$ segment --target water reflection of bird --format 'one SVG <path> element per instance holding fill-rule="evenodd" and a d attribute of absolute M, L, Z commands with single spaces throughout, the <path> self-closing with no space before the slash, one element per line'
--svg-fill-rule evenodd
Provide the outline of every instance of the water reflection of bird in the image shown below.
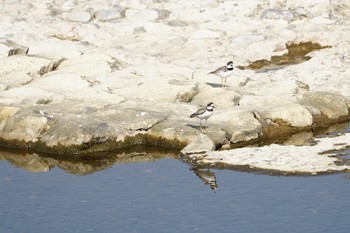
<path fill-rule="evenodd" d="M 206 168 L 193 168 L 189 169 L 192 170 L 206 185 L 210 185 L 210 186 L 212 190 L 216 190 L 218 187 L 216 180 L 216 178 L 215 173 Z"/>

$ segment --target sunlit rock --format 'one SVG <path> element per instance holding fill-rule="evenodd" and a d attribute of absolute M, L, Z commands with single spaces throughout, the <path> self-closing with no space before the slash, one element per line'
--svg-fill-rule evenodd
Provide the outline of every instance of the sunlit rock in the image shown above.
<path fill-rule="evenodd" d="M 234 143 L 246 141 L 250 141 L 258 138 L 262 131 L 262 127 L 260 122 L 255 118 L 254 113 L 247 111 L 242 111 L 238 109 L 229 109 L 231 110 L 215 111 L 212 117 L 210 118 L 211 122 L 227 132 L 230 136 L 231 134 L 230 141 Z"/>
<path fill-rule="evenodd" d="M 350 17 L 350 2 L 341 0 L 330 0 L 330 9 L 332 14 L 339 15 L 347 17 Z"/>
<path fill-rule="evenodd" d="M 207 136 L 203 134 L 200 134 L 189 144 L 184 148 L 181 151 L 181 153 L 185 155 L 199 153 L 203 153 L 209 151 L 211 151 L 215 149 L 215 145 L 213 141 Z"/>
<path fill-rule="evenodd" d="M 26 72 L 20 71 L 18 72 L 12 72 L 8 74 L 1 77 L 0 79 L 0 83 L 5 84 L 10 88 L 16 87 L 30 83 L 33 79 L 33 77 L 29 76 Z"/>
<path fill-rule="evenodd" d="M 287 105 L 283 106 L 272 108 L 268 110 L 259 112 L 261 116 L 265 119 L 271 120 L 273 122 L 277 124 L 285 125 L 294 127 L 298 128 L 311 127 L 313 123 L 313 117 L 311 113 L 306 109 L 308 108 L 298 105 Z"/>
<path fill-rule="evenodd" d="M 94 18 L 98 20 L 103 22 L 108 21 L 117 20 L 122 18 L 123 16 L 123 10 L 121 9 L 103 9 L 105 10 L 100 10 L 95 12 L 94 14 Z"/>
<path fill-rule="evenodd" d="M 5 124 L 3 128 L 0 133 L 0 137 L 4 139 L 9 141 L 14 140 L 21 142 L 37 142 L 41 134 L 46 128 L 48 119 L 34 112 L 23 111 L 19 111 L 7 119 Z"/>
<path fill-rule="evenodd" d="M 261 18 L 261 19 L 278 20 L 292 21 L 295 20 L 295 16 L 292 11 L 277 9 L 267 9 L 262 13 Z"/>
<path fill-rule="evenodd" d="M 87 22 L 91 20 L 91 14 L 87 11 L 79 10 L 81 11 L 74 11 L 67 14 L 66 17 L 67 20 L 73 22 Z"/>
<path fill-rule="evenodd" d="M 201 164 L 209 164 L 215 168 L 215 165 L 236 166 L 247 166 L 251 169 L 269 170 L 287 174 L 303 173 L 314 174 L 328 172 L 347 171 L 350 167 L 349 165 L 339 165 L 337 164 L 340 160 L 329 153 L 325 155 L 325 152 L 332 150 L 338 150 L 343 149 L 350 145 L 350 133 L 336 137 L 324 138 L 318 139 L 316 145 L 308 146 L 286 146 L 273 144 L 269 146 L 240 148 L 231 150 L 206 152 L 203 156 L 203 154 L 197 156 L 196 154 L 191 155 L 192 159 Z"/>
<path fill-rule="evenodd" d="M 335 21 L 330 19 L 328 15 L 320 15 L 322 16 L 318 16 L 311 19 L 310 20 L 309 22 L 313 24 L 323 24 L 325 25 L 334 24 Z"/>
<path fill-rule="evenodd" d="M 65 60 L 60 63 L 56 70 L 49 74 L 64 74 L 68 73 L 77 74 L 83 76 L 92 77 L 110 73 L 112 69 L 110 64 L 116 61 L 109 56 L 104 54 L 86 54 L 79 56 L 70 58 Z M 93 69 L 90 68 L 93 67 Z"/>
<path fill-rule="evenodd" d="M 313 116 L 313 123 L 320 126 L 328 124 L 332 122 L 337 122 L 342 121 L 349 118 L 349 112 L 348 101 L 343 96 L 336 93 L 324 92 L 319 91 L 315 92 L 307 92 L 299 98 L 299 103 L 307 107 Z"/>
<path fill-rule="evenodd" d="M 7 75 L 13 72 L 21 72 L 29 74 L 36 74 L 45 73 L 51 70 L 52 70 L 53 64 L 53 63 L 50 59 L 39 57 L 23 55 L 15 55 L 17 56 L 12 56 L 0 59 L 0 77 L 4 75 Z"/>

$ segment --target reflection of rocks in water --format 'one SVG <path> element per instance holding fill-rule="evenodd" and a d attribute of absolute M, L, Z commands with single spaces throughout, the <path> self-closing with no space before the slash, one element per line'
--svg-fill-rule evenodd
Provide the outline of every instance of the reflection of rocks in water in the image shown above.
<path fill-rule="evenodd" d="M 205 184 L 210 186 L 212 190 L 216 190 L 218 187 L 216 180 L 216 178 L 215 173 L 206 168 L 193 168 L 189 169 L 192 170 L 204 183 Z"/>
<path fill-rule="evenodd" d="M 68 173 L 82 175 L 86 175 L 112 167 L 115 164 L 122 164 L 142 162 L 152 162 L 164 157 L 166 157 L 162 154 L 144 153 L 133 152 L 131 153 L 124 153 L 112 155 L 93 157 L 81 157 L 74 160 L 57 160 L 57 166 Z"/>
<path fill-rule="evenodd" d="M 33 172 L 45 172 L 49 171 L 53 166 L 54 168 L 54 163 L 52 163 L 51 159 L 46 158 L 42 157 L 35 153 L 31 154 L 28 153 L 24 154 L 15 154 L 11 152 L 0 152 L 0 160 L 6 160 L 10 163 L 17 167 Z"/>
<path fill-rule="evenodd" d="M 313 140 L 313 138 L 314 136 L 312 131 L 308 131 L 306 132 L 302 132 L 294 134 L 293 135 L 289 137 L 280 144 L 284 145 L 294 145 L 298 146 L 311 145 Z"/>
<path fill-rule="evenodd" d="M 0 160 L 5 160 L 17 167 L 26 169 L 26 170 L 34 172 L 46 172 L 56 166 L 67 172 L 67 173 L 81 175 L 86 175 L 112 167 L 115 164 L 121 164 L 141 162 L 151 162 L 163 158 L 175 158 L 176 154 L 171 152 L 167 153 L 159 152 L 127 152 L 115 154 L 95 155 L 80 157 L 82 156 L 70 155 L 39 155 L 35 153 L 31 154 L 30 153 L 22 154 L 19 152 L 4 152 L 0 152 Z"/>

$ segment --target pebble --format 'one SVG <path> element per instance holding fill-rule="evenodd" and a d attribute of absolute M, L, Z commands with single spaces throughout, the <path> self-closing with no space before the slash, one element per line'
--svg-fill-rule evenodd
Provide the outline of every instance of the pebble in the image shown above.
<path fill-rule="evenodd" d="M 292 12 L 288 10 L 272 9 L 265 9 L 261 15 L 261 19 L 276 20 L 280 20 L 291 21 L 295 20 L 295 16 Z"/>
<path fill-rule="evenodd" d="M 76 11 L 72 12 L 68 14 L 67 13 L 66 19 L 72 22 L 87 22 L 91 20 L 91 18 L 92 18 L 90 13 L 86 11 Z"/>
<path fill-rule="evenodd" d="M 172 21 L 169 21 L 166 23 L 170 26 L 175 27 L 185 27 L 189 25 L 185 22 L 180 20 L 170 20 Z"/>
<path fill-rule="evenodd" d="M 100 10 L 95 12 L 94 14 L 94 18 L 99 21 L 106 22 L 104 21 L 109 21 L 121 19 L 123 16 L 121 11 L 120 10 L 112 9 L 108 10 L 104 9 L 106 10 Z"/>

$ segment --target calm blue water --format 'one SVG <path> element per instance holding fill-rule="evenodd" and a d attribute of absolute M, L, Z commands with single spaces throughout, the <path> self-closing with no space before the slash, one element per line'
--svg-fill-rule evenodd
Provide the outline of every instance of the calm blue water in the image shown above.
<path fill-rule="evenodd" d="M 35 173 L 16 167 L 5 160 L 0 160 L 0 233 L 19 233 L 103 232 L 148 232 L 153 233 L 174 232 L 228 232 L 245 233 L 250 232 L 271 233 L 275 232 L 296 233 L 304 232 L 313 233 L 331 232 L 336 233 L 350 233 L 350 180 L 347 174 L 339 174 L 305 177 L 293 177 L 273 176 L 227 170 L 212 170 L 217 177 L 218 189 L 214 191 L 194 174 L 188 165 L 175 159 L 161 159 L 154 162 L 133 163 L 121 165 L 115 165 L 110 168 L 84 176 L 70 174 L 56 167 L 49 172 Z"/>

